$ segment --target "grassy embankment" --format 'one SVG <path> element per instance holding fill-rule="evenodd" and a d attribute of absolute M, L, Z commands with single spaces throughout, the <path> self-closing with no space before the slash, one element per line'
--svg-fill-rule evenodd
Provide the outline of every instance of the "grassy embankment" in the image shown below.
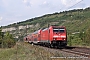
<path fill-rule="evenodd" d="M 51 58 L 49 57 L 56 56 L 58 55 L 56 54 L 54 54 L 37 46 L 33 45 L 33 46 L 30 44 L 20 42 L 18 43 L 17 44 L 15 47 L 6 49 L 0 49 L 0 60 L 54 60 Z M 61 54 L 60 56 L 62 56 Z"/>
<path fill-rule="evenodd" d="M 72 59 L 68 58 L 70 59 L 66 58 L 51 58 L 54 57 L 64 57 L 68 56 L 68 55 L 64 53 L 60 53 L 56 51 L 56 52 L 52 50 L 53 51 L 50 51 L 46 49 L 39 46 L 28 44 L 29 43 L 18 42 L 16 46 L 12 48 L 4 49 L 0 49 L 0 60 L 80 60 L 78 59 L 74 59 L 76 58 Z M 81 60 L 82 60 L 82 59 L 81 58 Z"/>

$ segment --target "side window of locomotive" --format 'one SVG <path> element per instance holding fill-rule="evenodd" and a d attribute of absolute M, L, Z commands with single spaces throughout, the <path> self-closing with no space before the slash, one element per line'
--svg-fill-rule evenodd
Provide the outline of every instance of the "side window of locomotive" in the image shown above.
<path fill-rule="evenodd" d="M 49 28 L 49 32 L 50 34 L 50 30 Z"/>

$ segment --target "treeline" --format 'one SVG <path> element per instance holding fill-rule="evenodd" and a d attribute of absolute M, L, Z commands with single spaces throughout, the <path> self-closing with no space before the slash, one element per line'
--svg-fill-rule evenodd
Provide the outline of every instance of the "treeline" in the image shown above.
<path fill-rule="evenodd" d="M 39 19 L 44 20 L 46 18 L 47 21 L 48 19 L 48 17 L 52 16 L 56 16 L 53 18 L 51 18 L 55 20 L 54 18 L 58 18 L 58 20 L 61 19 L 66 19 L 66 18 L 69 19 L 71 19 L 67 17 L 65 18 L 65 16 L 70 16 L 68 17 L 73 16 L 73 13 L 77 12 L 79 12 L 75 14 L 78 15 L 79 15 L 79 14 L 83 12 L 83 13 L 89 11 L 90 11 L 90 7 L 88 7 L 84 9 L 75 9 L 67 11 L 57 12 L 50 14 L 46 14 L 42 16 L 29 19 L 28 19 L 24 21 L 19 22 L 11 24 L 7 26 L 4 26 L 4 28 L 9 27 L 13 27 L 22 25 L 33 24 L 30 22 L 37 20 L 41 20 Z M 75 19 L 83 18 L 84 19 L 86 17 L 82 16 L 76 16 L 72 18 L 74 19 L 77 18 Z M 61 16 L 62 14 L 64 16 Z M 59 14 L 60 16 L 58 16 Z M 81 15 L 82 15 L 83 14 L 81 14 Z"/>
<path fill-rule="evenodd" d="M 89 28 L 84 32 L 80 32 L 73 34 L 68 34 L 68 42 L 69 46 L 90 46 L 90 28 Z"/>
<path fill-rule="evenodd" d="M 0 49 L 1 48 L 9 48 L 13 47 L 16 43 L 13 37 L 10 33 L 6 32 L 6 33 L 1 32 L 2 31 L 0 27 Z"/>

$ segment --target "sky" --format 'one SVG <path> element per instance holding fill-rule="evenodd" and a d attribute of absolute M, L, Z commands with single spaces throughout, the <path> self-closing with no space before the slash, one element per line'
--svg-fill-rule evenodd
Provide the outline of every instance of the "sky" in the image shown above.
<path fill-rule="evenodd" d="M 0 0 L 0 26 L 7 26 L 7 25 L 19 22 L 24 21 L 28 19 L 29 19 L 42 16 L 46 14 L 52 14 L 56 12 L 67 11 L 65 10 L 80 9 L 80 8 L 83 9 L 89 7 L 90 7 L 90 0 Z"/>

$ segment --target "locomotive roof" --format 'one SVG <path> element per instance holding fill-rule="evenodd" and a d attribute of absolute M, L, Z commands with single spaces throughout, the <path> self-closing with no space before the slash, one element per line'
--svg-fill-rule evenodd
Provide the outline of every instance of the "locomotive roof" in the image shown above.
<path fill-rule="evenodd" d="M 57 28 L 65 28 L 65 26 L 52 26 L 50 27 Z"/>

